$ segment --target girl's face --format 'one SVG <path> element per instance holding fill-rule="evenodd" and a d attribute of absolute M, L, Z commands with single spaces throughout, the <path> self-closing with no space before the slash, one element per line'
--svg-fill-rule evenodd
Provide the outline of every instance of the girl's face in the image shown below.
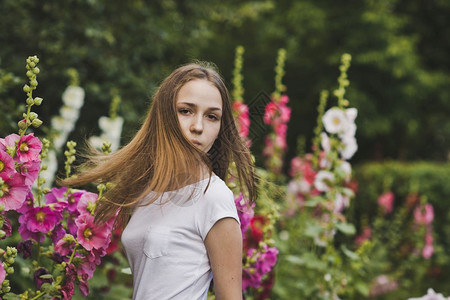
<path fill-rule="evenodd" d="M 209 151 L 217 138 L 221 127 L 222 107 L 222 100 L 220 92 L 213 84 L 206 80 L 200 79 L 196 79 L 188 82 L 182 86 L 178 93 L 176 100 L 176 107 L 178 119 L 183 133 L 188 140 L 197 148 L 205 153 Z"/>

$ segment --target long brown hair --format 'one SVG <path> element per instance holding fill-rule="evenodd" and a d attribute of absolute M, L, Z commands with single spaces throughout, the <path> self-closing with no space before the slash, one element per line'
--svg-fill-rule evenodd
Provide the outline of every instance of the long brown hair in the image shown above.
<path fill-rule="evenodd" d="M 230 97 L 227 89 L 221 77 L 211 64 L 199 62 L 182 66 L 173 71 L 162 83 L 154 95 L 152 103 L 142 126 L 132 140 L 124 147 L 112 154 L 104 155 L 91 149 L 87 162 L 81 165 L 78 174 L 67 179 L 58 182 L 67 186 L 80 186 L 91 182 L 98 183 L 112 183 L 112 188 L 106 191 L 105 196 L 97 205 L 96 214 L 96 221 L 103 222 L 113 217 L 119 209 L 116 226 L 124 226 L 134 207 L 146 196 L 151 192 L 154 196 L 145 203 L 149 204 L 157 199 L 163 192 L 180 188 L 186 184 L 200 181 L 202 175 L 199 166 L 202 162 L 209 170 L 209 175 L 213 172 L 224 181 L 229 174 L 229 167 L 231 162 L 235 163 L 236 174 L 230 174 L 236 178 L 241 189 L 250 201 L 254 201 L 256 197 L 256 176 L 250 152 L 244 141 L 239 135 L 232 113 Z M 199 150 L 185 138 L 181 130 L 176 111 L 176 98 L 181 87 L 188 82 L 197 79 L 207 80 L 219 90 L 222 98 L 222 112 L 221 125 L 218 137 L 210 150 L 206 154 Z"/>

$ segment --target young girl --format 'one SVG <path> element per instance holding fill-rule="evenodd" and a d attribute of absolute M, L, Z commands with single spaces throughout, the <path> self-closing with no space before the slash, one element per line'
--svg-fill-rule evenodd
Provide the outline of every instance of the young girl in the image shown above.
<path fill-rule="evenodd" d="M 78 175 L 62 183 L 73 186 L 93 182 L 114 183 L 106 193 L 105 200 L 97 202 L 96 221 L 103 222 L 117 214 L 116 225 L 125 226 L 122 236 L 122 241 L 132 271 L 134 282 L 133 299 L 206 299 L 211 279 L 214 278 L 214 288 L 216 299 L 242 299 L 242 238 L 233 194 L 224 182 L 230 174 L 250 200 L 255 200 L 255 175 L 250 152 L 240 137 L 233 118 L 229 94 L 221 77 L 212 67 L 203 63 L 185 65 L 177 69 L 164 80 L 154 96 L 152 104 L 144 123 L 130 143 L 115 153 L 107 155 L 96 154 L 91 156 Z M 233 174 L 228 170 L 233 161 Z"/>

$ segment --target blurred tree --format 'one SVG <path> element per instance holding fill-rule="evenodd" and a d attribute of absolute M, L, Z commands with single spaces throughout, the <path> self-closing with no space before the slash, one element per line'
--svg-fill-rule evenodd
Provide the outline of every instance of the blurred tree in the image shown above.
<path fill-rule="evenodd" d="M 228 82 L 231 77 L 235 45 L 242 45 L 246 48 L 244 74 L 245 100 L 249 103 L 262 89 L 268 93 L 274 89 L 273 76 L 277 49 L 286 47 L 287 55 L 285 82 L 293 111 L 293 117 L 288 130 L 289 158 L 295 154 L 297 136 L 301 135 L 310 140 L 316 116 L 316 108 L 320 90 L 336 88 L 337 67 L 341 53 L 347 52 L 353 55 L 349 76 L 351 82 L 347 98 L 359 109 L 357 137 L 360 149 L 355 157 L 355 161 L 390 158 L 411 160 L 416 159 L 446 160 L 450 146 L 450 98 L 448 88 L 450 81 L 448 32 L 450 5 L 446 0 L 390 0 L 334 1 L 330 0 L 232 1 L 205 0 L 193 1 L 172 0 L 151 2 L 139 0 L 122 1 L 82 0 L 59 1 L 3 0 L 0 4 L 0 11 L 5 12 L 0 20 L 0 53 L 2 68 L 17 75 L 21 73 L 25 57 L 36 53 L 42 60 L 42 76 L 37 93 L 48 102 L 39 113 L 46 122 L 60 107 L 60 96 L 68 81 L 65 71 L 72 66 L 80 72 L 80 85 L 86 88 L 86 103 L 72 139 L 95 133 L 97 118 L 107 112 L 111 87 L 117 88 L 123 99 L 120 112 L 125 118 L 124 143 L 134 133 L 148 105 L 150 97 L 159 82 L 177 66 L 194 58 L 209 60 L 216 63 Z M 23 98 L 20 88 L 15 87 L 2 94 L 21 102 Z M 253 136 L 255 153 L 260 153 L 263 146 L 260 130 L 257 136 Z M 7 133 L 3 125 L 0 129 L 1 136 Z"/>

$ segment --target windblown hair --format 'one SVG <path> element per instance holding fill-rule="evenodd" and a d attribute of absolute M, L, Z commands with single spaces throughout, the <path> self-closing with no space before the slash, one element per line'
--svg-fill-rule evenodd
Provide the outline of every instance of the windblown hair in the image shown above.
<path fill-rule="evenodd" d="M 198 182 L 203 179 L 200 166 L 204 164 L 209 170 L 209 176 L 213 172 L 224 181 L 230 173 L 229 169 L 231 161 L 235 163 L 234 169 L 237 174 L 230 174 L 236 178 L 240 188 L 251 202 L 256 199 L 256 176 L 250 152 L 244 141 L 239 135 L 233 116 L 229 93 L 221 77 L 210 64 L 199 62 L 182 66 L 173 71 L 162 83 L 154 95 L 150 109 L 142 126 L 132 140 L 125 146 L 114 153 L 105 155 L 91 149 L 87 156 L 87 161 L 78 168 L 78 175 L 59 181 L 60 185 L 73 186 L 78 186 L 90 183 L 112 183 L 112 188 L 108 189 L 97 205 L 96 214 L 96 221 L 101 223 L 107 221 L 119 211 L 116 220 L 116 226 L 124 226 L 133 210 L 138 205 L 142 205 L 143 197 L 147 200 L 144 204 L 150 204 L 165 192 L 181 188 L 187 184 Z M 176 100 L 179 90 L 190 80 L 206 80 L 212 84 L 219 90 L 222 100 L 222 112 L 221 125 L 218 137 L 210 150 L 206 154 L 199 150 L 184 137 L 178 120 L 176 108 Z M 148 199 L 151 192 L 152 198 Z"/>

